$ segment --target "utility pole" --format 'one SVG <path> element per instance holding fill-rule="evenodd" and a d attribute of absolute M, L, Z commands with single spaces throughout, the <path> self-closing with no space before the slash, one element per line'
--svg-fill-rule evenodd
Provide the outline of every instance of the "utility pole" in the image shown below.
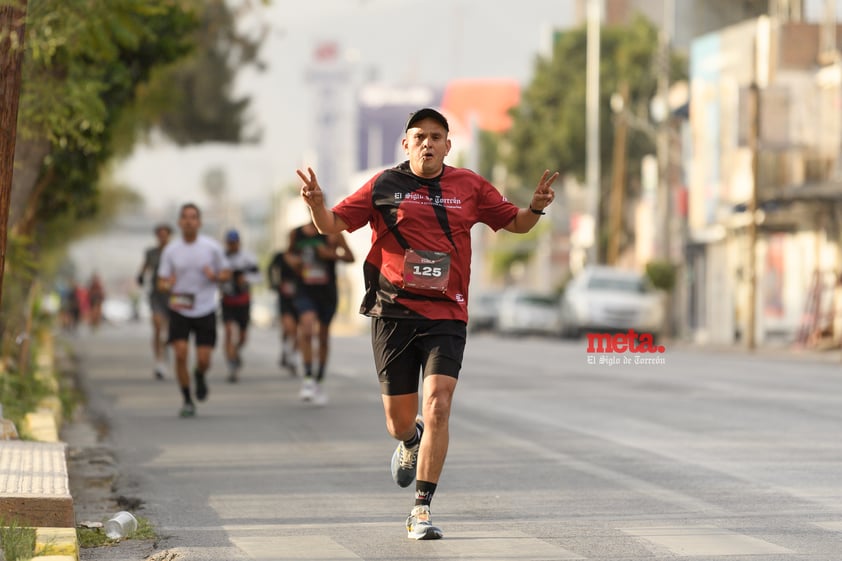
<path fill-rule="evenodd" d="M 628 123 L 626 106 L 629 94 L 629 85 L 627 81 L 623 80 L 620 85 L 620 91 L 612 96 L 611 103 L 615 116 L 614 138 L 612 172 L 612 186 L 610 202 L 610 224 L 606 262 L 610 265 L 615 265 L 619 259 L 621 240 L 623 232 L 623 212 L 626 184 L 627 137 Z"/>
<path fill-rule="evenodd" d="M 748 289 L 746 336 L 747 350 L 754 350 L 756 346 L 757 304 L 757 223 L 759 191 L 760 186 L 759 175 L 759 150 L 762 131 L 761 91 L 768 85 L 770 78 L 770 54 L 771 32 L 770 21 L 768 17 L 761 16 L 758 20 L 755 44 L 754 69 L 753 78 L 749 88 L 749 104 L 750 108 L 748 141 L 751 157 L 752 177 L 752 188 L 747 207 L 748 217 L 747 235 L 748 251 L 747 274 L 749 284 Z"/>
<path fill-rule="evenodd" d="M 658 166 L 658 191 L 657 222 L 660 233 L 661 243 L 657 245 L 656 256 L 665 261 L 672 261 L 672 254 L 671 247 L 672 205 L 671 188 L 668 175 L 669 171 L 670 141 L 669 121 L 670 111 L 669 107 L 670 39 L 674 16 L 674 7 L 673 0 L 664 0 L 662 24 L 658 34 L 658 54 L 657 91 L 656 98 L 660 115 L 654 115 L 657 122 L 656 146 Z"/>
<path fill-rule="evenodd" d="M 758 151 L 760 131 L 760 91 L 756 81 L 752 81 L 749 90 L 749 104 L 750 108 L 748 141 L 751 155 L 751 163 L 753 178 L 752 192 L 747 207 L 749 219 L 747 228 L 748 246 L 748 253 L 747 274 L 749 285 L 749 291 L 747 311 L 746 343 L 749 350 L 754 350 L 756 346 L 755 332 L 756 328 L 756 260 L 757 222 L 756 218 L 758 203 L 758 188 L 759 162 Z"/>
<path fill-rule="evenodd" d="M 17 127 L 17 120 L 20 94 L 25 32 L 25 22 L 27 7 L 27 0 L 21 0 L 15 4 L 0 4 L 0 304 L 2 304 L 2 293 L 7 244 L 8 219 L 10 206 Z"/>
<path fill-rule="evenodd" d="M 600 178 L 599 97 L 600 84 L 599 77 L 600 70 L 601 0 L 587 0 L 587 40 L 586 73 L 586 177 L 588 200 L 588 212 L 592 215 L 593 227 L 593 240 L 586 260 L 587 264 L 596 264 L 599 260 L 599 250 Z"/>

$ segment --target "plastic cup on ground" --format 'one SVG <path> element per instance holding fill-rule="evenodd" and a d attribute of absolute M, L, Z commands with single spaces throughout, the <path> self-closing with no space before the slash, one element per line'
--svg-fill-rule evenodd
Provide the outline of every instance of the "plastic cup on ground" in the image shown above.
<path fill-rule="evenodd" d="M 137 530 L 138 523 L 136 518 L 130 513 L 126 511 L 120 511 L 111 517 L 104 525 L 106 536 L 111 539 L 117 539 L 124 538 Z"/>

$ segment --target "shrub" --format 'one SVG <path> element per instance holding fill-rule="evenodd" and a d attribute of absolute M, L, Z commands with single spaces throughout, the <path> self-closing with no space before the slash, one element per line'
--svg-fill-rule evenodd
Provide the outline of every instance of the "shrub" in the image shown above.
<path fill-rule="evenodd" d="M 646 266 L 646 274 L 654 286 L 659 289 L 669 292 L 673 289 L 676 281 L 677 271 L 677 266 L 668 261 L 662 260 L 656 260 L 649 262 Z"/>

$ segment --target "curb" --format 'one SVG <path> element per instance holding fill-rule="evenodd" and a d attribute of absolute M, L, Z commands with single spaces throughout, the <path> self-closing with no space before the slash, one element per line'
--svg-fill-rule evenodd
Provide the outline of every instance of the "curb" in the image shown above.
<path fill-rule="evenodd" d="M 59 433 L 63 417 L 63 407 L 58 396 L 59 382 L 56 376 L 54 354 L 54 341 L 52 333 L 47 333 L 42 336 L 36 362 L 37 366 L 35 376 L 47 383 L 53 391 L 53 395 L 40 401 L 35 411 L 28 413 L 23 422 L 23 430 L 37 442 L 60 443 Z M 38 561 L 79 561 L 79 547 L 75 525 L 71 527 L 36 527 L 36 540 L 35 550 Z M 67 472 L 65 458 L 65 473 Z"/>
<path fill-rule="evenodd" d="M 36 541 L 35 552 L 37 556 L 37 561 L 78 561 L 79 557 L 78 552 L 78 542 L 75 528 L 42 528 L 36 528 Z M 40 555 L 45 553 L 48 555 Z"/>

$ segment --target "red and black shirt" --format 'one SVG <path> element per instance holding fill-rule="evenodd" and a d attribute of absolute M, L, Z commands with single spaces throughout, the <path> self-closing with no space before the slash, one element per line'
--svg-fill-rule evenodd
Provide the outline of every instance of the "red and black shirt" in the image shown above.
<path fill-rule="evenodd" d="M 496 231 L 511 223 L 519 209 L 507 200 L 492 184 L 470 170 L 445 166 L 438 177 L 430 179 L 418 177 L 410 171 L 408 161 L 397 166 L 377 174 L 358 190 L 336 205 L 332 211 L 347 224 L 350 233 L 368 223 L 372 229 L 372 246 L 364 263 L 365 294 L 360 313 L 373 317 L 451 319 L 467 322 L 467 307 L 471 257 L 471 227 L 481 221 Z M 446 289 L 417 288 L 407 281 L 412 277 L 407 259 L 411 253 L 446 255 Z"/>

